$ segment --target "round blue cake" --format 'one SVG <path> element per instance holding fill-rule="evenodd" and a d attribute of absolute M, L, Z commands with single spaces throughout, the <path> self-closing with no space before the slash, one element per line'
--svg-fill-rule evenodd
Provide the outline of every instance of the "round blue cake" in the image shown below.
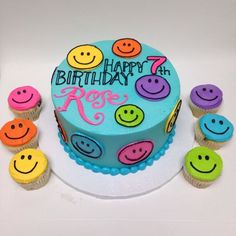
<path fill-rule="evenodd" d="M 54 71 L 51 82 L 51 95 L 55 110 L 55 115 L 59 131 L 59 137 L 64 149 L 76 163 L 94 171 L 112 175 L 134 173 L 152 164 L 154 160 L 158 160 L 165 153 L 173 139 L 175 123 L 181 106 L 180 93 L 180 85 L 177 73 L 168 59 L 159 51 L 134 39 L 128 38 L 123 39 L 102 41 L 90 44 L 79 45 L 69 51 L 66 57 Z"/>

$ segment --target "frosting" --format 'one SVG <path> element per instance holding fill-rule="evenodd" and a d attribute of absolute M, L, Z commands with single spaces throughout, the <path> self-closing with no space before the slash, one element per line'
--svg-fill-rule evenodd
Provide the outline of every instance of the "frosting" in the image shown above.
<path fill-rule="evenodd" d="M 180 90 L 180 86 L 178 76 L 170 61 L 159 51 L 144 44 L 141 44 L 140 50 L 137 50 L 138 54 L 127 57 L 128 53 L 132 54 L 139 46 L 132 48 L 135 44 L 125 41 L 123 47 L 126 47 L 127 51 L 121 47 L 121 41 L 108 40 L 90 44 L 100 50 L 103 55 L 103 59 L 99 66 L 90 70 L 78 69 L 74 69 L 68 64 L 68 60 L 63 60 L 61 64 L 57 67 L 53 74 L 51 95 L 58 118 L 58 119 L 68 138 L 66 147 L 70 149 L 70 156 L 75 159 L 77 164 L 84 163 L 85 167 L 90 169 L 94 166 L 95 173 L 99 168 L 103 174 L 109 169 L 110 174 L 125 173 L 144 168 L 147 165 L 141 165 L 146 161 L 150 164 L 152 158 L 160 151 L 171 135 L 171 133 L 165 132 L 166 123 L 169 117 L 179 100 Z M 120 150 L 130 144 L 135 144 L 140 145 L 147 144 L 148 149 L 143 158 L 139 161 L 128 164 L 119 160 L 118 155 Z M 145 87 L 148 93 L 144 94 L 138 92 L 136 86 L 139 80 L 145 85 L 149 82 L 144 79 L 151 79 L 152 85 Z M 116 53 L 117 45 L 125 52 L 127 52 L 126 56 Z M 150 141 L 147 143 L 137 143 L 142 141 Z M 128 47 L 131 47 L 132 52 L 129 52 Z"/>
<path fill-rule="evenodd" d="M 12 91 L 11 92 L 8 97 L 8 103 L 10 107 L 10 108 L 21 111 L 26 110 L 33 108 L 38 105 L 40 106 L 41 104 L 41 96 L 37 90 L 31 86 L 24 86 L 16 88 Z"/>
<path fill-rule="evenodd" d="M 233 134 L 234 128 L 232 124 L 228 119 L 223 116 L 216 114 L 206 114 L 199 119 L 199 122 L 200 128 L 202 132 L 206 139 L 214 141 L 223 142 L 227 141 L 231 138 Z"/>
<path fill-rule="evenodd" d="M 0 133 L 0 138 L 3 144 L 10 146 L 19 146 L 23 145 L 27 143 L 34 138 L 37 134 L 37 128 L 32 121 L 23 119 L 15 119 L 13 120 L 8 122 L 1 128 Z"/>
<path fill-rule="evenodd" d="M 126 105 L 121 106 L 116 110 L 115 115 L 115 119 L 117 123 L 123 126 L 128 127 L 135 127 L 139 125 L 143 122 L 144 118 L 144 112 L 138 106 L 130 104 L 126 104 Z"/>
<path fill-rule="evenodd" d="M 223 94 L 221 90 L 216 86 L 211 84 L 202 84 L 204 85 L 200 85 L 193 88 L 190 95 L 190 98 L 193 103 L 199 107 L 205 109 L 212 109 L 218 107 L 219 107 L 222 102 L 222 98 Z"/>
<path fill-rule="evenodd" d="M 93 158 L 97 158 L 101 157 L 103 153 L 101 145 L 95 140 L 94 139 L 83 134 L 77 133 L 76 133 L 71 136 L 71 142 L 74 148 L 79 154 L 79 155 L 83 155 L 87 157 Z"/>
<path fill-rule="evenodd" d="M 101 63 L 103 59 L 103 55 L 102 51 L 98 48 L 92 45 L 81 45 L 76 47 L 71 50 L 70 51 L 67 56 L 67 61 L 70 66 L 77 69 L 84 70 L 90 70 L 96 67 Z"/>
<path fill-rule="evenodd" d="M 125 146 L 118 152 L 118 158 L 121 163 L 129 165 L 131 164 L 135 164 L 147 158 L 151 153 L 154 145 L 152 141 L 140 141 L 138 142 L 132 143 Z"/>
<path fill-rule="evenodd" d="M 194 148 L 187 153 L 185 157 L 184 166 L 185 169 L 192 177 L 202 181 L 213 181 L 219 177 L 222 171 L 223 165 L 223 163 L 221 158 L 216 152 L 206 147 L 200 146 Z"/>
<path fill-rule="evenodd" d="M 14 155 L 10 162 L 9 166 L 9 170 L 11 177 L 19 183 L 30 183 L 36 180 L 45 172 L 48 167 L 48 161 L 44 154 L 40 150 L 34 149 L 25 149 L 15 155 Z"/>
<path fill-rule="evenodd" d="M 123 38 L 123 39 L 116 40 L 112 46 L 112 52 L 118 56 L 120 57 L 127 58 L 132 58 L 137 56 L 141 53 L 142 49 L 142 47 L 140 43 L 137 40 L 129 38 Z"/>

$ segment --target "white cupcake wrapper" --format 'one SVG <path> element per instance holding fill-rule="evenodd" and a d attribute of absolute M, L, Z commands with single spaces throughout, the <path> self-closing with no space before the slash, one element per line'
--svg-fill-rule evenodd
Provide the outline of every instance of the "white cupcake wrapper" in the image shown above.
<path fill-rule="evenodd" d="M 25 149 L 30 148 L 37 148 L 38 146 L 38 132 L 35 137 L 27 143 L 23 145 L 15 147 L 13 146 L 6 146 L 8 149 L 9 150 L 14 153 L 17 153 Z"/>
<path fill-rule="evenodd" d="M 34 121 L 38 119 L 42 108 L 42 102 L 39 107 L 38 104 L 36 107 L 28 110 L 22 111 L 18 111 L 11 108 L 10 108 L 13 113 L 14 113 L 16 117 L 24 119 L 26 119 Z"/>
<path fill-rule="evenodd" d="M 190 100 L 192 99 L 189 99 L 189 105 L 193 115 L 197 118 L 198 118 L 205 114 L 210 113 L 217 113 L 220 107 L 220 106 L 216 108 L 212 109 L 204 109 L 197 106 Z"/>
<path fill-rule="evenodd" d="M 208 147 L 209 148 L 215 150 L 217 150 L 224 146 L 227 143 L 225 142 L 218 142 L 206 139 L 200 128 L 199 123 L 199 121 L 197 121 L 195 127 L 195 137 L 196 141 L 200 144 L 199 145 Z"/>
<path fill-rule="evenodd" d="M 195 187 L 200 188 L 206 188 L 211 185 L 214 181 L 201 181 L 194 178 L 190 175 L 189 174 L 185 168 L 183 168 L 183 175 L 186 180 Z"/>
<path fill-rule="evenodd" d="M 48 164 L 46 171 L 38 178 L 36 180 L 29 183 L 19 183 L 20 186 L 27 190 L 34 190 L 38 189 L 42 187 L 48 183 L 51 172 L 50 166 Z"/>

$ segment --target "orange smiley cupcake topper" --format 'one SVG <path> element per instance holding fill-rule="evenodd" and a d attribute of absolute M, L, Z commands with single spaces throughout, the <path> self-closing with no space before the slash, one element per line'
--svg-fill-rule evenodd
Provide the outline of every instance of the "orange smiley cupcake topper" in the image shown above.
<path fill-rule="evenodd" d="M 140 43 L 137 40 L 129 38 L 125 38 L 115 41 L 115 42 L 112 47 L 112 50 L 114 54 L 120 57 L 127 58 L 132 58 L 138 56 L 141 52 L 142 48 Z"/>
<path fill-rule="evenodd" d="M 13 120 L 8 122 L 1 128 L 0 133 L 0 138 L 3 144 L 14 147 L 26 144 L 27 143 L 35 137 L 37 133 L 37 128 L 33 123 L 32 121 L 23 119 L 15 119 Z"/>

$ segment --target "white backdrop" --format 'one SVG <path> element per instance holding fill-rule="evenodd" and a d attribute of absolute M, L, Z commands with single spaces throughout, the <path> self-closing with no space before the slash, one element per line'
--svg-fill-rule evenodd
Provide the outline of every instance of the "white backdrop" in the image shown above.
<path fill-rule="evenodd" d="M 123 37 L 133 37 L 162 51 L 172 62 L 180 77 L 183 94 L 188 94 L 193 86 L 202 83 L 216 83 L 224 92 L 224 104 L 219 113 L 225 115 L 236 125 L 234 106 L 236 99 L 235 93 L 236 85 L 236 26 L 236 0 L 230 0 L 185 0 L 173 1 L 169 0 L 123 1 L 104 0 L 96 1 L 54 1 L 45 0 L 37 1 L 23 1 L 0 0 L 0 106 L 2 110 L 0 117 L 0 126 L 13 117 L 9 110 L 8 112 L 6 99 L 9 93 L 14 87 L 25 84 L 30 84 L 38 88 L 45 97 L 49 92 L 49 87 L 44 85 L 50 82 L 50 78 L 55 66 L 59 64 L 69 50 L 76 45 L 106 39 L 115 39 Z M 38 191 L 26 192 L 15 184 L 11 179 L 8 173 L 8 165 L 11 155 L 1 144 L 0 151 L 0 235 L 115 235 L 182 235 L 235 235 L 236 227 L 236 198 L 235 181 L 236 177 L 235 138 L 228 145 L 219 151 L 224 161 L 224 173 L 217 183 L 204 190 L 195 189 L 185 181 L 181 174 L 177 176 L 169 183 L 158 190 L 144 196 L 125 200 L 101 200 L 81 193 L 66 185 L 53 175 L 47 185 Z"/>

